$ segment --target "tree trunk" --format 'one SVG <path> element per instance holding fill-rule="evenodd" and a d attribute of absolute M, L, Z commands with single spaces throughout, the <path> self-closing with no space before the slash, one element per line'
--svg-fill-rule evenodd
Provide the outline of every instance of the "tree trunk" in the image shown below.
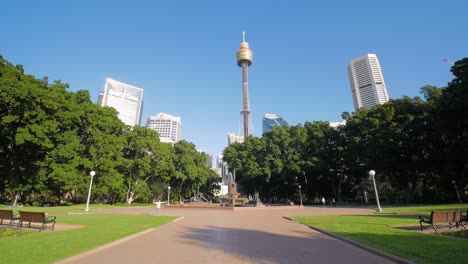
<path fill-rule="evenodd" d="M 15 194 L 15 198 L 12 204 L 13 208 L 15 206 L 17 206 L 18 202 L 19 198 L 20 200 L 20 195 L 18 190 Z"/>
<path fill-rule="evenodd" d="M 129 206 L 130 206 L 134 199 L 134 190 L 133 192 L 132 187 L 130 183 L 128 184 L 128 188 L 126 196 L 126 201 Z"/>

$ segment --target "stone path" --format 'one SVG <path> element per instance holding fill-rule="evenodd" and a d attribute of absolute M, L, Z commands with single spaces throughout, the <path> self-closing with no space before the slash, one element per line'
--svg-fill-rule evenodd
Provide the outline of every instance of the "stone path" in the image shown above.
<path fill-rule="evenodd" d="M 60 262 L 61 263 L 110 263 L 114 264 L 125 263 L 214 263 L 218 264 L 237 263 L 394 263 L 386 259 L 339 240 L 330 237 L 297 223 L 287 220 L 283 216 L 302 215 L 323 215 L 366 214 L 372 211 L 365 209 L 316 208 L 265 210 L 248 210 L 236 211 L 201 209 L 181 209 L 165 208 L 160 211 L 162 215 L 184 216 L 182 220 L 158 228 L 104 249 L 86 253 Z M 154 214 L 156 210 L 148 208 L 132 208 L 128 209 L 106 209 L 101 213 Z"/>

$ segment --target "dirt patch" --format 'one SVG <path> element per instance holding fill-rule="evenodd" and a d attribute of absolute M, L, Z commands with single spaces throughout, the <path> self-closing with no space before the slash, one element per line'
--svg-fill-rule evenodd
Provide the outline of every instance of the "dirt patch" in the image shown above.
<path fill-rule="evenodd" d="M 76 229 L 83 228 L 86 226 L 80 225 L 75 225 L 59 223 L 57 223 L 56 222 L 54 231 L 64 231 Z"/>

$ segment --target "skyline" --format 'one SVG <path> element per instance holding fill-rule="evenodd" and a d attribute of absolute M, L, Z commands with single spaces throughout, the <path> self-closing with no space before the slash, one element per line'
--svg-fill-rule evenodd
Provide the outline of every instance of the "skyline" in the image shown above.
<path fill-rule="evenodd" d="M 245 30 L 250 47 L 255 53 L 255 61 L 249 69 L 249 94 L 254 136 L 260 136 L 262 132 L 262 117 L 266 112 L 280 115 L 292 125 L 317 120 L 334 122 L 341 121 L 341 113 L 354 111 L 346 67 L 351 60 L 369 53 L 378 55 L 390 98 L 419 95 L 419 88 L 425 85 L 445 86 L 451 79 L 450 66 L 444 59 L 455 61 L 467 56 L 468 38 L 464 32 L 464 13 L 468 4 L 462 1 L 454 1 L 449 4 L 436 1 L 429 3 L 425 1 L 381 3 L 368 2 L 352 3 L 333 2 L 322 4 L 298 1 L 294 4 L 261 2 L 249 3 L 247 10 L 236 3 L 201 2 L 153 3 L 146 1 L 104 1 L 97 3 L 86 1 L 63 3 L 59 1 L 47 1 L 24 3 L 6 0 L 3 4 L 5 10 L 4 19 L 15 23 L 1 28 L 0 55 L 14 64 L 24 64 L 25 73 L 35 75 L 37 79 L 48 75 L 49 81 L 62 80 L 70 84 L 70 91 L 89 89 L 93 102 L 97 102 L 98 94 L 104 90 L 106 77 L 144 89 L 142 127 L 148 118 L 162 112 L 181 117 L 183 129 L 182 138 L 213 155 L 219 155 L 227 145 L 227 136 L 230 131 L 240 135 L 242 120 L 242 72 L 236 64 L 236 52 Z"/>

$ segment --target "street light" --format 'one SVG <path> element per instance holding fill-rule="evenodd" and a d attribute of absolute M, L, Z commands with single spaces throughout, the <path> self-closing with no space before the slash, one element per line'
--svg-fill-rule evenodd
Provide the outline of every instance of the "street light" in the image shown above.
<path fill-rule="evenodd" d="M 168 195 L 167 202 L 168 200 L 167 205 L 170 205 L 170 191 L 171 187 L 169 185 L 168 187 Z"/>
<path fill-rule="evenodd" d="M 455 191 L 456 191 L 459 202 L 460 203 L 462 203 L 462 201 L 459 193 L 458 190 L 456 183 L 456 181 L 454 180 L 452 180 L 452 184 L 454 185 Z"/>
<path fill-rule="evenodd" d="M 297 186 L 299 187 L 300 199 L 300 207 L 303 207 L 302 198 L 301 189 L 301 185 Z"/>
<path fill-rule="evenodd" d="M 96 173 L 95 171 L 91 171 L 90 174 L 91 178 L 90 179 L 90 183 L 88 195 L 86 205 L 85 211 L 88 212 L 89 210 L 89 204 L 91 192 L 93 180 L 93 178 Z"/>
<path fill-rule="evenodd" d="M 374 187 L 376 200 L 377 206 L 378 207 L 377 210 L 378 212 L 382 212 L 382 208 L 380 206 L 379 198 L 377 189 L 374 176 L 375 176 L 375 172 L 374 170 L 370 170 L 369 173 L 369 175 L 372 179 Z"/>

